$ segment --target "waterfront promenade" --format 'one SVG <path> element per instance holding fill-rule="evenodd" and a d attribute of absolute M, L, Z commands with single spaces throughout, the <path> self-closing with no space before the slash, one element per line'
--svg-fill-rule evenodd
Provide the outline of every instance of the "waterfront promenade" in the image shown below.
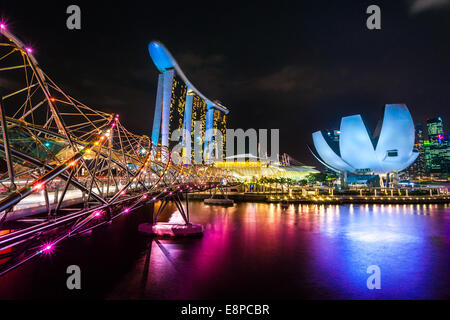
<path fill-rule="evenodd" d="M 237 202 L 256 202 L 277 203 L 281 202 L 296 203 L 316 203 L 339 204 L 362 203 L 395 204 L 400 204 L 441 203 L 450 203 L 450 194 L 447 188 L 438 187 L 436 188 L 425 188 L 412 191 L 405 189 L 386 188 L 384 189 L 366 189 L 350 190 L 344 193 L 337 192 L 332 189 L 325 189 L 313 188 L 309 190 L 305 189 L 303 191 L 289 192 L 273 192 L 269 191 L 241 192 L 228 192 L 227 197 Z M 202 192 L 189 195 L 190 199 L 206 199 L 212 196 L 212 192 Z"/>

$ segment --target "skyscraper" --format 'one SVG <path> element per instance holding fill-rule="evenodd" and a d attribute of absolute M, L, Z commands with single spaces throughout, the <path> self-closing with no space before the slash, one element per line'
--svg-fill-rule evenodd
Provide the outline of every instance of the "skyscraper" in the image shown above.
<path fill-rule="evenodd" d="M 427 122 L 427 131 L 429 140 L 436 140 L 443 139 L 444 132 L 443 127 L 443 122 L 441 117 L 437 117 L 437 118 L 428 119 Z"/>
<path fill-rule="evenodd" d="M 436 177 L 445 178 L 449 177 L 450 161 L 450 144 L 448 138 L 444 133 L 443 125 L 443 121 L 441 117 L 430 119 L 427 120 L 427 130 L 428 140 L 423 141 L 423 152 L 425 164 L 425 170 L 427 175 Z"/>
<path fill-rule="evenodd" d="M 409 175 L 415 178 L 420 178 L 426 175 L 426 169 L 424 149 L 425 133 L 423 129 L 423 126 L 420 122 L 415 125 L 415 148 L 419 153 L 419 155 L 415 162 L 408 168 Z"/>

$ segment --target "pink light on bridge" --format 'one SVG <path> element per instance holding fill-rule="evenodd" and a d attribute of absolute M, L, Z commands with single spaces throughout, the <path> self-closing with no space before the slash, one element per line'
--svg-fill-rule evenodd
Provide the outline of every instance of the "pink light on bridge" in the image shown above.
<path fill-rule="evenodd" d="M 31 54 L 33 51 L 34 50 L 30 47 L 27 47 L 25 48 L 27 52 Z"/>
<path fill-rule="evenodd" d="M 6 30 L 6 26 L 5 23 L 0 23 L 0 29 L 4 30 L 5 28 Z"/>
<path fill-rule="evenodd" d="M 40 252 L 43 253 L 51 253 L 54 247 L 55 246 L 51 243 L 48 243 L 44 244 Z"/>

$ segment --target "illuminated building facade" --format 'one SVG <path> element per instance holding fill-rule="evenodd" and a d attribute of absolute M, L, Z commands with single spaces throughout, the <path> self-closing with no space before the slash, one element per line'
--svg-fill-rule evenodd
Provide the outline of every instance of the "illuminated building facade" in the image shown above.
<path fill-rule="evenodd" d="M 437 117 L 439 118 L 428 119 L 427 122 L 427 131 L 429 139 L 442 139 L 443 133 L 444 135 L 443 126 L 443 122 L 441 117 Z"/>
<path fill-rule="evenodd" d="M 423 125 L 420 123 L 415 124 L 415 147 L 419 154 L 417 159 L 408 169 L 408 173 L 410 177 L 415 178 L 423 178 L 426 174 L 426 165 L 425 160 L 424 149 L 425 133 L 423 129 Z"/>
<path fill-rule="evenodd" d="M 384 175 L 388 173 L 401 171 L 411 165 L 418 156 L 418 152 L 414 148 L 415 138 L 414 125 L 408 109 L 405 104 L 386 104 L 382 126 L 378 134 L 371 137 L 360 115 L 355 115 L 342 118 L 338 141 L 327 132 L 319 131 L 313 133 L 314 146 L 318 154 L 317 159 L 332 170 L 345 176 L 349 173 L 356 174 L 375 174 Z"/>
<path fill-rule="evenodd" d="M 182 129 L 182 135 L 180 138 L 183 145 L 183 150 L 184 162 L 190 163 L 193 156 L 194 136 L 194 125 L 195 121 L 201 121 L 201 131 L 199 139 L 203 139 L 203 160 L 208 162 L 211 158 L 213 147 L 213 128 L 220 123 L 221 131 L 226 127 L 226 116 L 230 111 L 218 101 L 206 98 L 201 92 L 197 90 L 184 74 L 176 61 L 162 43 L 153 40 L 148 47 L 149 53 L 155 65 L 160 72 L 158 79 L 158 85 L 152 131 L 152 143 L 155 145 L 161 145 L 170 148 L 179 141 L 169 143 L 172 133 L 177 129 Z M 214 121 L 215 117 L 219 120 Z"/>
<path fill-rule="evenodd" d="M 444 135 L 443 125 L 443 121 L 441 117 L 427 120 L 427 130 L 428 140 L 423 141 L 423 154 L 425 166 L 426 175 L 444 178 L 449 178 L 450 162 L 450 144 L 448 136 Z"/>
<path fill-rule="evenodd" d="M 190 153 L 192 158 L 194 158 L 194 143 L 195 145 L 194 136 L 195 133 L 193 129 L 195 124 L 195 122 L 199 122 L 201 126 L 200 130 L 202 132 L 201 136 L 196 136 L 200 144 L 204 143 L 203 139 L 206 127 L 206 112 L 207 106 L 205 102 L 201 97 L 197 96 L 192 96 L 192 104 L 191 135 L 190 133 L 191 138 L 190 141 L 187 141 L 186 144 L 190 144 L 185 148 L 185 154 Z"/>
<path fill-rule="evenodd" d="M 178 76 L 174 76 L 172 84 L 171 102 L 170 106 L 169 127 L 169 134 L 173 132 L 178 129 L 183 129 L 184 121 L 184 116 L 186 103 L 186 99 L 187 87 L 183 82 Z M 179 141 L 169 141 L 169 148 L 172 148 L 174 144 L 181 142 L 181 136 Z"/>
<path fill-rule="evenodd" d="M 426 123 L 426 130 L 420 123 L 416 125 L 416 137 L 415 148 L 419 151 L 419 156 L 412 166 L 408 168 L 408 173 L 410 177 L 419 180 L 423 179 L 427 180 L 431 178 L 448 178 L 450 169 L 450 143 L 448 135 L 445 135 L 443 125 L 443 121 L 441 117 L 430 119 L 428 119 Z"/>
<path fill-rule="evenodd" d="M 424 154 L 427 174 L 434 176 L 443 176 L 447 177 L 449 168 L 448 169 L 449 163 L 449 148 L 448 141 L 442 141 L 439 143 L 435 142 L 425 141 L 424 144 Z"/>
<path fill-rule="evenodd" d="M 213 127 L 220 131 L 222 136 L 222 155 L 224 158 L 225 154 L 226 139 L 227 119 L 227 114 L 224 113 L 219 111 L 220 110 L 215 110 L 214 113 L 213 123 Z M 214 142 L 213 148 L 217 151 L 215 152 L 219 152 L 219 148 L 216 144 L 219 142 L 215 141 Z"/>
<path fill-rule="evenodd" d="M 273 162 L 266 158 L 262 158 L 249 154 L 242 154 L 226 157 L 223 161 L 214 163 L 215 167 L 228 170 L 230 174 L 241 180 L 257 180 L 263 178 L 285 178 L 294 181 L 306 180 L 310 174 L 320 173 L 312 166 L 308 166 L 298 163 L 291 165 L 287 165 L 277 162 Z"/>

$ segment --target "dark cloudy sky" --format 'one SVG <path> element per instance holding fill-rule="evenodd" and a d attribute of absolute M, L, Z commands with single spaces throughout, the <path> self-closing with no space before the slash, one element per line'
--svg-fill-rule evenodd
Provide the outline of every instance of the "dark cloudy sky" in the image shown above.
<path fill-rule="evenodd" d="M 448 0 L 344 1 L 210 1 L 206 2 L 186 1 L 119 1 L 47 1 L 22 2 L 1 0 L 0 15 L 6 19 L 10 30 L 35 49 L 35 55 L 41 66 L 62 88 L 88 105 L 107 111 L 120 113 L 123 124 L 137 133 L 150 135 L 155 97 L 157 72 L 148 55 L 147 46 L 150 40 L 160 40 L 168 47 L 188 77 L 207 97 L 219 100 L 231 109 L 229 128 L 280 128 L 281 150 L 300 160 L 316 165 L 305 146 L 311 143 L 311 134 L 315 129 L 338 128 L 341 116 L 361 113 L 370 129 L 374 129 L 386 103 L 407 103 L 415 122 L 423 122 L 429 117 L 442 116 L 448 123 L 450 100 L 450 5 Z M 79 4 L 82 14 L 82 28 L 79 32 L 66 30 L 66 7 L 71 4 Z M 380 5 L 382 30 L 371 31 L 366 28 L 366 8 L 372 4 Z"/>

